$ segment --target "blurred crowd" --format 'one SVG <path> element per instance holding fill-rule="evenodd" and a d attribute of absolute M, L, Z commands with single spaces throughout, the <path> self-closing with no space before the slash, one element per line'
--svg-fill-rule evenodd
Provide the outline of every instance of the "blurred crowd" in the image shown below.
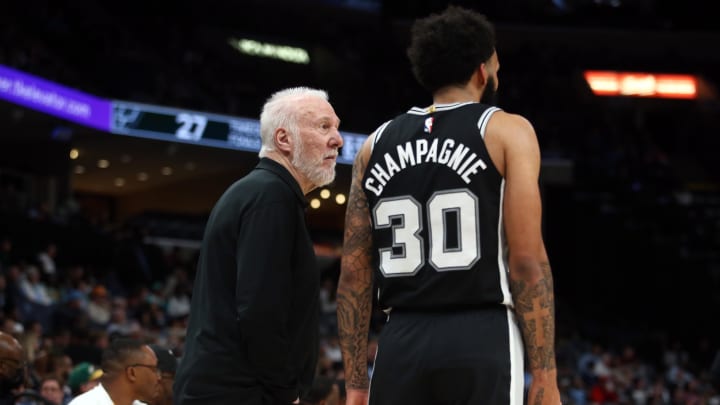
<path fill-rule="evenodd" d="M 626 100 L 602 100 L 592 97 L 581 78 L 583 68 L 622 65 L 623 57 L 588 49 L 520 47 L 500 52 L 502 63 L 500 94 L 502 108 L 528 116 L 536 128 L 546 161 L 568 162 L 569 177 L 559 181 L 544 172 L 549 252 L 557 269 L 559 374 L 564 404 L 720 404 L 720 398 L 708 372 L 718 346 L 714 317 L 720 314 L 720 175 L 715 162 L 720 140 L 720 108 L 716 100 L 637 103 Z M 101 96 L 244 116 L 255 116 L 267 89 L 244 78 L 263 73 L 268 87 L 288 85 L 294 75 L 305 74 L 306 84 L 327 87 L 347 130 L 366 133 L 389 117 L 423 100 L 406 68 L 401 46 L 383 38 L 383 28 L 373 24 L 358 38 L 378 46 L 358 47 L 359 40 L 344 35 L 335 46 L 315 46 L 313 56 L 320 65 L 309 68 L 284 66 L 239 56 L 225 43 L 232 27 L 211 27 L 189 23 L 184 29 L 167 29 L 167 25 L 180 23 L 156 17 L 137 17 L 133 31 L 113 15 L 119 11 L 89 0 L 73 2 L 78 11 L 46 0 L 35 0 L 9 5 L 0 14 L 0 63 Z M 169 347 L 181 358 L 197 251 L 147 245 L 143 228 L 69 229 L 66 215 L 77 214 L 77 206 L 54 214 L 31 202 L 31 186 L 0 170 L 0 325 L 0 329 L 20 340 L 30 366 L 27 386 L 61 405 L 96 381 L 103 350 L 114 337 L 124 336 Z M 338 262 L 323 270 L 322 307 L 322 353 L 319 368 L 321 397 L 337 387 L 342 398 L 343 372 L 334 310 Z M 641 69 L 684 69 L 682 57 L 662 54 L 634 64 Z M 374 315 L 368 366 L 372 370 L 376 340 L 384 319 L 379 311 Z M 712 75 L 717 65 L 694 66 L 696 73 Z M 370 83 L 383 91 L 367 96 Z M 666 299 L 648 299 L 647 289 Z M 627 320 L 614 318 L 617 313 L 627 313 Z M 348 63 L 362 67 L 344 70 Z M 343 30 L 358 29 L 350 23 Z M 667 314 L 680 312 L 677 320 Z"/>
<path fill-rule="evenodd" d="M 194 252 L 182 252 L 177 249 L 160 249 L 168 272 L 147 283 L 142 275 L 128 278 L 134 282 L 118 280 L 114 271 L 98 272 L 73 263 L 83 263 L 82 257 L 62 255 L 62 242 L 44 244 L 31 255 L 18 253 L 34 251 L 17 245 L 13 237 L 5 236 L 0 241 L 0 330 L 15 337 L 23 346 L 29 366 L 29 378 L 26 386 L 62 404 L 93 386 L 99 376 L 102 353 L 114 338 L 127 337 L 170 348 L 181 360 L 192 288 Z M 669 331 L 636 331 L 637 335 L 583 335 L 572 325 L 561 323 L 558 328 L 558 355 L 559 377 L 565 404 L 675 404 L 679 405 L 720 404 L 720 397 L 709 372 L 717 347 L 709 337 L 699 333 L 694 340 L 675 340 Z M 337 388 L 339 397 L 343 392 L 343 367 L 337 332 L 335 292 L 339 265 L 338 261 L 324 269 L 321 293 L 321 356 L 318 366 L 319 384 Z M 381 311 L 376 311 L 373 315 L 367 366 L 372 370 L 378 336 L 385 320 Z M 133 255 L 142 255 L 153 247 L 142 246 Z M 127 267 L 126 272 L 139 272 L 137 268 Z"/>

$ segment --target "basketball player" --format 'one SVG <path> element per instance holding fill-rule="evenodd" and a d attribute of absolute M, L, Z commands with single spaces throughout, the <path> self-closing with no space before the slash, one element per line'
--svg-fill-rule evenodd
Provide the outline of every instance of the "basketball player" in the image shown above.
<path fill-rule="evenodd" d="M 491 106 L 498 84 L 499 61 L 495 48 L 494 29 L 482 14 L 452 5 L 443 12 L 414 22 L 408 54 L 417 80 L 434 96 L 431 107 L 415 107 L 380 126 L 367 140 L 356 157 L 346 217 L 342 269 L 338 290 L 338 316 L 347 387 L 347 404 L 463 404 L 508 405 L 524 403 L 524 355 L 533 380 L 527 394 L 529 404 L 559 405 L 554 345 L 554 298 L 551 271 L 541 232 L 541 200 L 539 190 L 540 153 L 535 131 L 526 119 Z M 380 307 L 389 314 L 381 333 L 371 384 L 368 380 L 366 354 L 373 293 L 377 295 Z"/>

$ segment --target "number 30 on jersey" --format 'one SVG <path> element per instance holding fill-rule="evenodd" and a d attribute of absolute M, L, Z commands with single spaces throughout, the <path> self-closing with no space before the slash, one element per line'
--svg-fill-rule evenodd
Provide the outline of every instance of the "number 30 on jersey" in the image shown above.
<path fill-rule="evenodd" d="M 427 202 L 424 208 L 412 196 L 407 196 L 383 199 L 378 202 L 373 211 L 375 229 L 392 228 L 392 247 L 380 247 L 380 269 L 386 277 L 410 276 L 415 275 L 427 260 L 438 271 L 468 270 L 481 258 L 478 206 L 477 197 L 466 189 L 437 191 Z M 429 246 L 429 255 L 425 255 L 422 232 L 423 222 L 423 215 L 427 215 Z M 449 235 L 449 232 L 456 232 L 456 235 Z"/>

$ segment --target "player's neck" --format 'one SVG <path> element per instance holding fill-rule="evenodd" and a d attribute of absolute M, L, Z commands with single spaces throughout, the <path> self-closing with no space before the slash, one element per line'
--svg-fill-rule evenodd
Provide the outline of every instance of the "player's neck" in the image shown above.
<path fill-rule="evenodd" d="M 481 92 L 469 85 L 463 86 L 448 86 L 440 89 L 433 94 L 433 104 L 447 104 L 469 102 L 479 102 L 481 94 Z"/>

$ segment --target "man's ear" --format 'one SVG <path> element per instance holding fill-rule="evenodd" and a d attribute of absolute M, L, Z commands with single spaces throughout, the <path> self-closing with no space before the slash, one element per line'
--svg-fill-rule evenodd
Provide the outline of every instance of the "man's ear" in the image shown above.
<path fill-rule="evenodd" d="M 276 148 L 284 152 L 289 153 L 293 150 L 292 146 L 293 139 L 289 132 L 283 128 L 277 128 L 274 134 L 274 140 Z"/>
<path fill-rule="evenodd" d="M 470 78 L 469 82 L 474 88 L 479 89 L 483 89 L 487 82 L 489 74 L 486 69 L 486 64 L 482 62 L 475 70 Z"/>
<path fill-rule="evenodd" d="M 489 74 L 487 70 L 487 66 L 486 63 L 481 63 L 483 64 L 480 64 L 477 70 L 477 76 L 478 84 L 482 86 L 486 85 L 488 80 Z"/>
<path fill-rule="evenodd" d="M 136 376 L 135 371 L 135 367 L 128 367 L 125 369 L 126 377 L 131 381 L 135 381 L 137 377 Z"/>

